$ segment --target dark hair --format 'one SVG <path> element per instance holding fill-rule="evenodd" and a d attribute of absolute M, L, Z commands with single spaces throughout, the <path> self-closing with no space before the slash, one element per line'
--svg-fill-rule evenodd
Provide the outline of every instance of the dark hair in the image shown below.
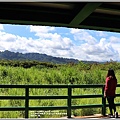
<path fill-rule="evenodd" d="M 116 77 L 113 69 L 109 69 L 106 77 L 112 76 L 114 78 L 112 79 L 116 79 Z"/>

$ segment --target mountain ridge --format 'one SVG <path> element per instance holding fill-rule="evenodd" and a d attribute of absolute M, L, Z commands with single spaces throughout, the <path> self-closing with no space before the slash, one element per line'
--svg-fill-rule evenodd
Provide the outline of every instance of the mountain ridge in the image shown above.
<path fill-rule="evenodd" d="M 0 60 L 4 59 L 7 60 L 36 60 L 42 62 L 49 62 L 61 64 L 71 63 L 70 62 L 77 63 L 80 61 L 76 59 L 69 58 L 55 57 L 44 54 L 36 53 L 23 53 L 25 54 L 17 52 L 15 52 L 17 53 L 13 52 L 6 50 L 1 52 L 0 53 Z"/>

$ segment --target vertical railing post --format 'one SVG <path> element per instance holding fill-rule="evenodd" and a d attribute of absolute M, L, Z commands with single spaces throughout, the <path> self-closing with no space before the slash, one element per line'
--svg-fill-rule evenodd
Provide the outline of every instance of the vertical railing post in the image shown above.
<path fill-rule="evenodd" d="M 27 85 L 25 88 L 25 118 L 28 118 L 29 116 L 29 87 Z"/>
<path fill-rule="evenodd" d="M 67 117 L 70 118 L 71 118 L 71 94 L 72 92 L 71 85 L 68 85 L 68 95 L 67 106 L 68 104 L 67 113 Z"/>
<path fill-rule="evenodd" d="M 104 96 L 104 88 L 105 86 L 103 84 L 102 91 L 102 115 L 105 116 L 106 114 L 106 98 Z"/>

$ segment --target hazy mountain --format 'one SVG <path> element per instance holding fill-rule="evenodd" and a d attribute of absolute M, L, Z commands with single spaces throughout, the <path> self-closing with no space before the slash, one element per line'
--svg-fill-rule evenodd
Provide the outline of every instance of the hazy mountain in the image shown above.
<path fill-rule="evenodd" d="M 17 52 L 17 53 L 6 50 L 2 52 L 0 52 L 0 59 L 13 60 L 35 60 L 43 62 L 49 62 L 63 64 L 72 62 L 77 63 L 80 61 L 76 59 L 74 59 L 63 58 L 57 57 L 49 56 L 45 54 L 33 53 L 28 53 L 24 54 Z"/>

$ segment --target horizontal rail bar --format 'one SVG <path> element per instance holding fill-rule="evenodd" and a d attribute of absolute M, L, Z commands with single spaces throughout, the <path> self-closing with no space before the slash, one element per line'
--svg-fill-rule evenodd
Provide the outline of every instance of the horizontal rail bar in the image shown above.
<path fill-rule="evenodd" d="M 0 107 L 0 111 L 16 111 L 19 110 L 17 111 L 25 110 L 25 107 Z"/>
<path fill-rule="evenodd" d="M 29 96 L 29 99 L 66 99 L 69 97 L 67 96 Z M 93 95 L 87 94 L 89 95 L 74 95 L 70 97 L 73 98 L 98 98 L 104 96 L 102 95 L 97 95 L 99 94 Z M 0 96 L 0 99 L 25 99 L 25 96 Z M 116 94 L 116 97 L 119 97 L 120 95 L 120 94 Z"/>
<path fill-rule="evenodd" d="M 29 88 L 68 88 L 69 85 L 29 85 Z"/>
<path fill-rule="evenodd" d="M 69 97 L 67 96 L 29 96 L 29 99 L 67 99 Z M 25 96 L 0 96 L 0 99 L 25 99 Z"/>
<path fill-rule="evenodd" d="M 98 108 L 104 106 L 101 104 L 91 104 L 93 105 L 90 104 L 88 105 L 81 105 L 75 106 L 71 106 L 72 109 L 76 109 L 85 108 Z"/>
<path fill-rule="evenodd" d="M 29 107 L 29 110 L 54 110 L 67 109 L 67 106 L 35 106 L 33 107 Z M 80 105 L 74 106 L 76 105 L 71 106 L 72 109 L 88 108 L 98 108 L 104 106 L 101 104 L 90 104 L 86 105 Z M 14 111 L 21 110 L 25 110 L 25 107 L 20 106 L 22 107 L 19 106 L 17 107 L 10 106 L 12 107 L 0 107 L 0 110 L 3 111 L 8 111 L 13 110 Z M 119 106 L 120 106 L 120 103 L 117 103 L 114 105 Z M 106 104 L 106 108 L 107 107 L 110 105 Z"/>
<path fill-rule="evenodd" d="M 0 88 L 25 88 L 27 86 L 25 85 L 0 85 Z"/>
<path fill-rule="evenodd" d="M 66 99 L 69 97 L 67 96 L 29 96 L 29 99 Z M 93 98 L 102 97 L 102 95 L 73 95 L 75 96 L 71 96 L 71 98 Z M 0 96 L 0 99 L 25 99 L 25 96 Z M 118 96 L 117 94 L 116 96 Z M 120 95 L 119 94 L 119 96 L 120 96 Z"/>
<path fill-rule="evenodd" d="M 69 97 L 67 96 L 29 96 L 29 99 L 49 99 L 47 100 L 52 99 L 67 99 Z"/>
<path fill-rule="evenodd" d="M 84 85 L 73 85 L 69 84 L 71 85 L 0 85 L 0 88 L 23 88 L 27 87 L 32 88 L 68 88 L 68 86 L 74 88 L 99 88 L 100 86 L 100 88 L 104 86 L 105 85 L 96 85 L 98 84 L 94 85 L 90 84 Z M 118 84 L 117 87 L 120 87 L 120 84 Z"/>
<path fill-rule="evenodd" d="M 116 94 L 116 97 L 120 96 L 120 94 Z"/>
<path fill-rule="evenodd" d="M 0 88 L 27 88 L 25 87 L 34 88 L 68 88 L 69 85 L 0 85 Z"/>
<path fill-rule="evenodd" d="M 102 97 L 102 95 L 73 95 L 75 96 L 71 96 L 71 98 L 95 98 Z"/>
<path fill-rule="evenodd" d="M 29 96 L 29 99 L 66 99 L 69 97 L 67 96 Z M 102 95 L 97 95 L 99 94 L 93 95 L 88 95 L 90 94 L 86 95 L 74 95 L 70 97 L 73 98 L 98 98 L 104 96 Z M 0 96 L 0 99 L 25 99 L 25 96 Z M 120 95 L 120 94 L 116 94 L 116 97 L 119 97 Z"/>
<path fill-rule="evenodd" d="M 116 106 L 120 106 L 120 103 L 115 103 Z M 107 105 L 106 103 L 106 107 L 109 107 L 108 103 Z"/>
<path fill-rule="evenodd" d="M 0 99 L 24 99 L 25 101 L 25 96 L 0 96 Z"/>
<path fill-rule="evenodd" d="M 66 109 L 69 107 L 65 106 L 40 106 L 36 107 L 37 106 L 33 107 L 29 107 L 29 110 L 60 110 L 63 109 L 61 110 Z"/>
<path fill-rule="evenodd" d="M 105 85 L 97 85 L 99 84 L 94 85 L 90 84 L 91 85 L 70 85 L 70 87 L 75 88 L 101 88 Z"/>

